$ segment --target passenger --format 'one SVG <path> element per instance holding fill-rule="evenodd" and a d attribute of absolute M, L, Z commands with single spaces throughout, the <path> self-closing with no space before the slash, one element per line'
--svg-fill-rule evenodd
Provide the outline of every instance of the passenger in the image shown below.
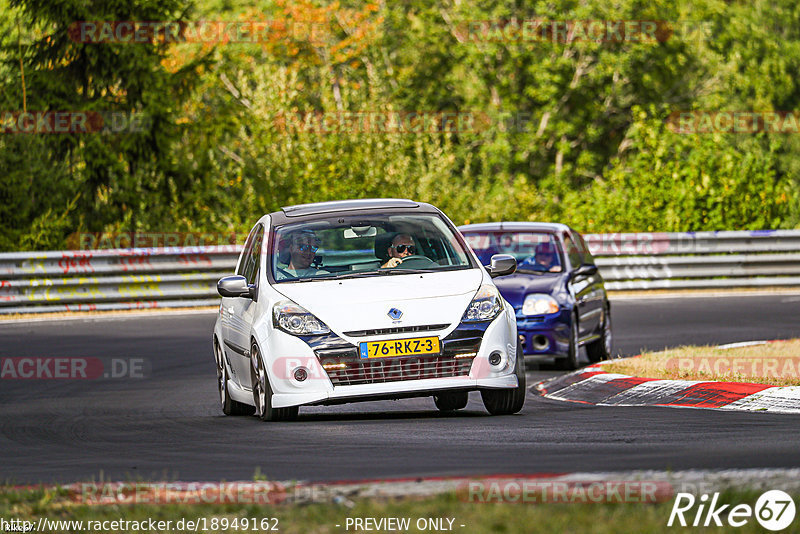
<path fill-rule="evenodd" d="M 302 278 L 312 277 L 319 274 L 329 274 L 329 272 L 311 266 L 316 256 L 316 253 L 319 248 L 319 240 L 313 231 L 309 230 L 299 230 L 290 232 L 286 239 L 289 244 L 288 253 L 288 258 L 282 258 L 279 256 L 279 264 L 276 270 L 276 280 L 286 279 L 291 277 Z M 285 268 L 280 265 L 282 263 L 286 264 L 287 259 L 288 263 Z M 286 256 L 284 251 L 281 256 Z"/>
<path fill-rule="evenodd" d="M 549 242 L 538 243 L 535 249 L 535 262 L 533 266 L 534 270 L 550 272 L 561 272 L 562 269 L 557 252 L 554 245 Z"/>
<path fill-rule="evenodd" d="M 400 264 L 405 257 L 411 256 L 416 254 L 416 247 L 413 238 L 407 234 L 398 234 L 393 238 L 391 246 L 388 249 L 389 259 L 380 267 L 385 268 L 393 268 Z"/>
<path fill-rule="evenodd" d="M 510 254 L 514 252 L 516 248 L 514 241 L 514 236 L 509 234 L 503 235 L 501 246 L 502 253 Z"/>

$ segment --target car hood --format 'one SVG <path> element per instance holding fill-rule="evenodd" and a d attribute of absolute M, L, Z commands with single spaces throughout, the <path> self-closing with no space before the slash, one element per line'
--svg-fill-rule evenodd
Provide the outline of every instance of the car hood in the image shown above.
<path fill-rule="evenodd" d="M 348 331 L 437 324 L 455 325 L 459 323 L 464 312 L 484 279 L 480 268 L 437 273 L 375 276 L 371 277 L 298 283 L 285 283 L 274 286 L 276 290 L 312 313 L 339 335 Z M 402 311 L 402 317 L 396 322 L 387 314 L 392 307 Z"/>
<path fill-rule="evenodd" d="M 563 274 L 544 274 L 540 275 L 520 274 L 515 274 L 495 279 L 495 283 L 504 298 L 515 308 L 520 308 L 524 301 L 526 295 L 534 293 L 543 293 L 552 295 L 560 285 Z"/>

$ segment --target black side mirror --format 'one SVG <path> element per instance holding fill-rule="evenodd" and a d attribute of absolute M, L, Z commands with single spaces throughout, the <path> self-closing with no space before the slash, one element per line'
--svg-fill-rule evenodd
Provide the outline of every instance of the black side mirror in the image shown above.
<path fill-rule="evenodd" d="M 487 270 L 492 278 L 511 274 L 516 271 L 517 264 L 516 260 L 513 256 L 506 254 L 496 254 L 491 257 L 491 265 L 486 267 Z"/>
<path fill-rule="evenodd" d="M 245 276 L 235 275 L 221 278 L 217 284 L 217 290 L 220 295 L 224 297 L 240 297 L 253 298 L 254 294 L 255 286 L 248 285 Z"/>
<path fill-rule="evenodd" d="M 598 269 L 596 265 L 584 264 L 572 272 L 571 277 L 573 278 L 580 277 L 591 276 L 597 273 Z"/>

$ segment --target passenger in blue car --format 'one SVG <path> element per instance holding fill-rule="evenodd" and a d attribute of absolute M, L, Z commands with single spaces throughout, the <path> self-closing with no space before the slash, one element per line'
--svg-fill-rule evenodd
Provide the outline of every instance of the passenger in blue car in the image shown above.
<path fill-rule="evenodd" d="M 550 272 L 561 272 L 562 269 L 557 251 L 554 245 L 550 242 L 544 242 L 538 244 L 535 249 L 535 254 L 532 263 L 530 258 L 525 259 L 526 268 L 537 271 Z"/>

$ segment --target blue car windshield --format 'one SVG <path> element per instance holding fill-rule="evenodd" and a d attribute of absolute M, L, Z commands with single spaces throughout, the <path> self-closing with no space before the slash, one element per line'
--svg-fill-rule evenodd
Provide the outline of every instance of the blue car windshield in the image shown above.
<path fill-rule="evenodd" d="M 544 273 L 561 272 L 563 268 L 562 256 L 558 242 L 552 234 L 537 232 L 510 232 L 506 231 L 492 232 L 473 232 L 463 233 L 467 242 L 477 255 L 482 264 L 489 265 L 493 254 L 511 254 L 517 261 L 517 272 L 525 272 Z"/>

